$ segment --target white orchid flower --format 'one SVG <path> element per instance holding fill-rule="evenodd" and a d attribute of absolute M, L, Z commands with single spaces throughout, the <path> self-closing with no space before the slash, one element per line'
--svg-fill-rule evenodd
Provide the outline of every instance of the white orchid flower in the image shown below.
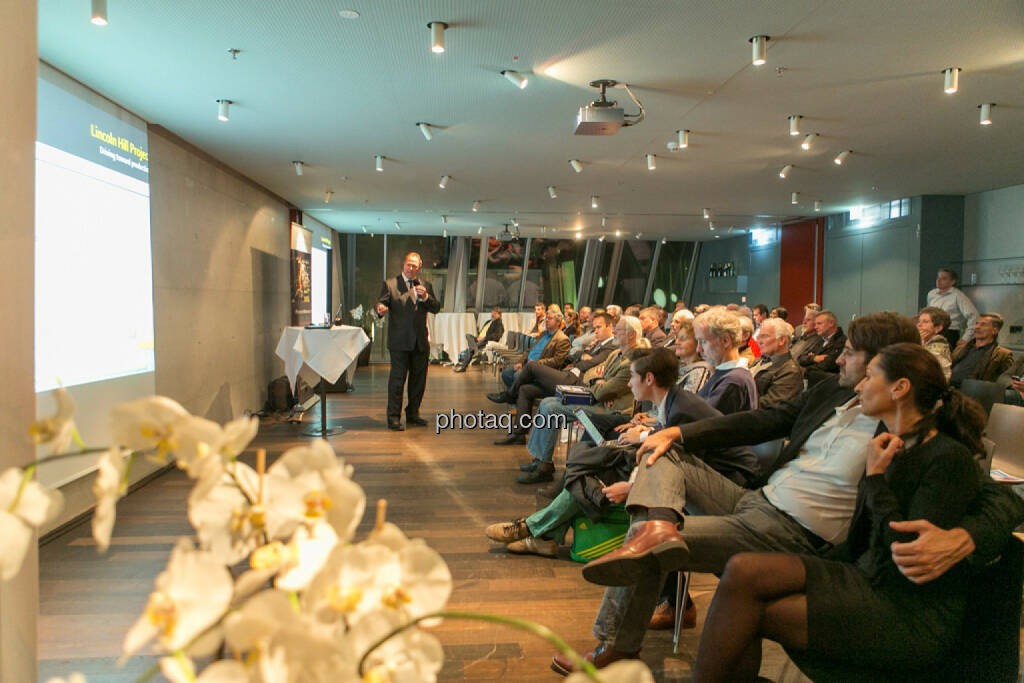
<path fill-rule="evenodd" d="M 171 683 L 253 683 L 253 679 L 243 664 L 232 660 L 214 661 L 196 676 L 193 662 L 188 657 L 164 657 L 159 660 L 161 671 Z"/>
<path fill-rule="evenodd" d="M 97 476 L 92 488 L 96 501 L 96 506 L 92 519 L 92 533 L 100 553 L 108 549 L 116 515 L 116 503 L 125 493 L 125 480 L 127 465 L 125 459 L 131 453 L 115 447 L 103 452 L 98 462 Z"/>
<path fill-rule="evenodd" d="M 160 396 L 153 396 L 115 406 L 112 412 L 110 430 L 117 444 L 131 450 L 145 451 L 157 448 L 157 460 L 166 461 L 167 454 L 178 449 L 174 437 L 174 430 L 180 421 L 190 415 L 181 405 L 169 398 Z"/>
<path fill-rule="evenodd" d="M 56 455 L 69 452 L 76 433 L 76 429 L 73 419 L 75 408 L 74 402 L 70 395 L 65 388 L 59 387 L 52 392 L 57 404 L 57 412 L 51 417 L 38 419 L 30 425 L 29 432 L 36 444 L 50 444 L 51 453 Z"/>
<path fill-rule="evenodd" d="M 436 637 L 415 627 L 411 627 L 395 635 L 370 653 L 367 658 L 363 680 L 375 683 L 385 683 L 411 681 L 434 681 L 443 663 L 443 649 Z M 368 614 L 359 620 L 345 636 L 346 643 L 357 655 L 356 662 L 378 640 L 402 623 L 394 612 L 376 611 Z"/>
<path fill-rule="evenodd" d="M 8 581 L 18 574 L 38 528 L 58 515 L 63 506 L 63 497 L 60 492 L 47 489 L 29 478 L 25 471 L 18 468 L 9 468 L 0 475 L 0 579 Z"/>
<path fill-rule="evenodd" d="M 124 657 L 130 656 L 156 637 L 162 649 L 169 652 L 176 652 L 188 645 L 221 619 L 231 602 L 233 583 L 230 574 L 218 558 L 210 552 L 194 549 L 190 540 L 180 539 L 172 552 L 167 568 L 157 576 L 154 590 L 142 615 L 130 629 L 124 641 Z"/>
<path fill-rule="evenodd" d="M 86 679 L 84 675 L 76 672 L 71 674 L 67 679 L 60 677 L 53 677 L 47 680 L 46 683 L 86 683 Z"/>
<path fill-rule="evenodd" d="M 654 683 L 654 677 L 646 664 L 639 660 L 621 660 L 599 670 L 598 676 L 603 683 Z M 575 672 L 566 679 L 566 683 L 588 683 L 592 680 L 584 672 Z"/>
<path fill-rule="evenodd" d="M 197 416 L 187 415 L 174 425 L 171 438 L 177 467 L 183 470 L 193 479 L 199 478 L 204 470 L 207 458 L 217 458 L 216 451 L 225 437 L 223 428 L 216 422 Z"/>
<path fill-rule="evenodd" d="M 237 418 L 224 425 L 223 431 L 224 437 L 217 450 L 221 457 L 229 461 L 240 456 L 256 436 L 259 428 L 259 418 L 254 416 Z"/>
<path fill-rule="evenodd" d="M 280 573 L 275 581 L 276 587 L 288 591 L 304 591 L 324 565 L 339 539 L 333 528 L 325 522 L 322 521 L 309 526 L 299 526 L 289 544 L 293 549 L 292 554 L 294 561 Z"/>
<path fill-rule="evenodd" d="M 267 516 L 263 506 L 252 504 L 257 492 L 248 490 L 250 480 L 259 478 L 253 469 L 239 462 L 231 463 L 231 472 L 225 470 L 217 458 L 207 459 L 209 469 L 202 477 L 188 498 L 188 517 L 197 534 L 200 547 L 210 551 L 225 565 L 232 565 L 243 559 L 262 544 L 267 527 Z"/>

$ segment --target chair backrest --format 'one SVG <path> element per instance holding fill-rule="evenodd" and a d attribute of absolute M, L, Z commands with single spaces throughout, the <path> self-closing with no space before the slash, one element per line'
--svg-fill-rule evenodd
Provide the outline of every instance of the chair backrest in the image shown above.
<path fill-rule="evenodd" d="M 764 482 L 774 470 L 775 464 L 784 447 L 785 439 L 778 439 L 754 445 L 750 447 L 757 457 L 759 479 Z"/>
<path fill-rule="evenodd" d="M 999 383 L 973 379 L 966 379 L 961 382 L 960 390 L 961 392 L 979 402 L 988 414 L 990 413 L 994 404 L 1003 402 L 1005 389 Z"/>
<path fill-rule="evenodd" d="M 1014 406 L 999 403 L 993 405 L 985 431 L 985 437 L 995 443 L 994 458 L 1004 464 L 1012 466 L 1016 475 L 1024 471 L 1024 407 Z"/>

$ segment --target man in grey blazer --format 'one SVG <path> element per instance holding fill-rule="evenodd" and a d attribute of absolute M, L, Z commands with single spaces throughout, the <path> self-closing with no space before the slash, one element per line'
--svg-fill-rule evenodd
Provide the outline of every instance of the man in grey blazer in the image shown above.
<path fill-rule="evenodd" d="M 426 322 L 428 313 L 436 313 L 442 308 L 429 283 L 420 280 L 418 275 L 423 261 L 418 253 L 410 252 L 404 256 L 402 274 L 383 282 L 376 308 L 378 316 L 390 314 L 387 342 L 391 363 L 388 386 L 387 420 L 389 429 L 399 431 L 404 429 L 401 422 L 402 393 L 408 375 L 408 402 L 406 408 L 407 425 L 426 426 L 426 421 L 419 416 L 419 409 L 425 389 L 429 354 L 428 336 Z"/>

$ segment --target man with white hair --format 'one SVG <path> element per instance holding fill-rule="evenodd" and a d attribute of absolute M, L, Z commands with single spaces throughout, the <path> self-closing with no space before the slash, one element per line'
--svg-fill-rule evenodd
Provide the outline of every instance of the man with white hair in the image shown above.
<path fill-rule="evenodd" d="M 781 403 L 797 397 L 803 390 L 803 370 L 789 353 L 789 341 L 793 332 L 793 327 L 780 318 L 766 318 L 755 336 L 761 350 L 761 356 L 749 368 L 754 377 L 758 395 L 758 404 L 760 408 L 771 408 Z"/>
<path fill-rule="evenodd" d="M 757 390 L 751 374 L 740 355 L 742 336 L 741 317 L 723 308 L 713 308 L 695 318 L 693 322 L 694 332 L 703 358 L 714 370 L 699 394 L 724 414 L 757 407 Z"/>

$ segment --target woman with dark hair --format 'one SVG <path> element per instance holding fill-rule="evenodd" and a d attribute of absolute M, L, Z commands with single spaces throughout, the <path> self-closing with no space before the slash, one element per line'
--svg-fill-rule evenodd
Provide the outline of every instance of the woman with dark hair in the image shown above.
<path fill-rule="evenodd" d="M 579 317 L 578 312 L 570 310 L 565 313 L 565 325 L 562 332 L 571 339 L 574 338 L 580 334 Z"/>
<path fill-rule="evenodd" d="M 730 559 L 713 600 L 699 648 L 693 681 L 755 681 L 761 661 L 761 637 L 771 638 L 789 649 L 839 661 L 885 669 L 914 669 L 929 666 L 957 647 L 966 606 L 967 570 L 960 564 L 932 582 L 917 584 L 904 577 L 891 559 L 890 543 L 909 539 L 889 526 L 894 521 L 925 519 L 946 530 L 956 525 L 981 487 L 981 472 L 972 455 L 980 452 L 985 413 L 976 402 L 949 388 L 936 358 L 919 344 L 901 343 L 885 347 L 868 365 L 867 376 L 856 386 L 865 414 L 881 419 L 887 430 L 869 443 L 865 476 L 860 483 L 856 507 L 846 541 L 824 557 L 741 553 Z"/>

